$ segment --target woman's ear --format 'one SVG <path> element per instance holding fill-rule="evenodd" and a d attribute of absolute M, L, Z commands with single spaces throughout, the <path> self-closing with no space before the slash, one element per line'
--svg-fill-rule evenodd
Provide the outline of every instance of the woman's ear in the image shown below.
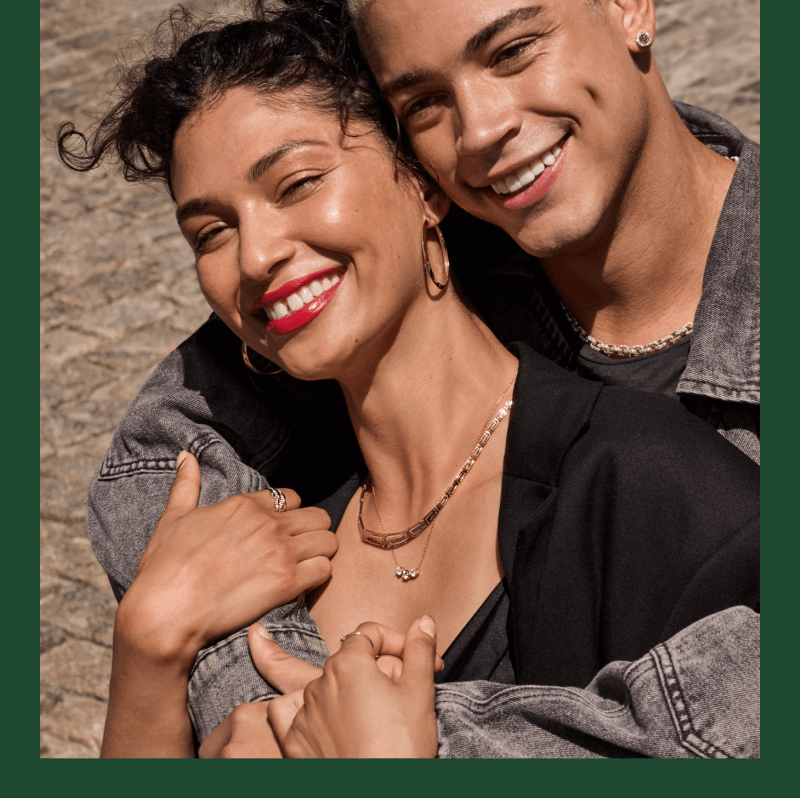
<path fill-rule="evenodd" d="M 430 221 L 432 225 L 438 225 L 446 216 L 450 208 L 451 200 L 439 187 L 434 185 L 425 187 L 422 191 L 422 196 L 423 208 L 425 215 Z"/>

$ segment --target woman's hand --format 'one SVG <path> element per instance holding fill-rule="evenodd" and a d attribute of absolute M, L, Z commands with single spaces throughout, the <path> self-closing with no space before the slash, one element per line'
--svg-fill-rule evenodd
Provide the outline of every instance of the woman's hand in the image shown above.
<path fill-rule="evenodd" d="M 267 718 L 267 702 L 262 701 L 242 704 L 236 707 L 230 715 L 212 731 L 200 746 L 198 754 L 199 758 L 282 758 L 282 753 Z"/>
<path fill-rule="evenodd" d="M 127 638 L 141 643 L 152 654 L 191 665 L 199 649 L 249 624 L 268 611 L 325 582 L 331 574 L 330 559 L 337 550 L 337 539 L 330 529 L 330 518 L 323 509 L 301 508 L 299 495 L 286 489 L 287 511 L 276 514 L 272 495 L 266 491 L 235 496 L 199 509 L 200 469 L 195 456 L 185 452 L 178 456 L 178 469 L 164 513 L 142 557 L 135 580 L 121 602 L 117 620 Z"/>
<path fill-rule="evenodd" d="M 328 659 L 321 677 L 308 682 L 302 693 L 298 690 L 269 702 L 267 708 L 269 721 L 286 757 L 362 758 L 436 757 L 438 735 L 434 705 L 434 672 L 443 665 L 435 650 L 435 625 L 431 617 L 425 616 L 411 624 L 400 651 L 396 644 L 403 636 L 377 624 L 361 624 L 357 630 L 369 637 L 374 646 L 363 635 L 349 637 L 338 652 Z M 250 628 L 249 641 L 254 661 L 262 674 L 273 683 L 275 678 L 286 687 L 292 664 L 288 654 L 281 656 L 258 638 L 256 629 Z M 298 682 L 310 675 L 309 666 L 297 668 Z"/>

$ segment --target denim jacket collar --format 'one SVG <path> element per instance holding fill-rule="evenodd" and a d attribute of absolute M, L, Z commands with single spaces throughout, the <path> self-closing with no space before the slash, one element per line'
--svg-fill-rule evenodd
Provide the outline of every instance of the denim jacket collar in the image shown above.
<path fill-rule="evenodd" d="M 675 106 L 689 129 L 700 141 L 725 156 L 739 155 L 740 160 L 723 206 L 707 261 L 701 299 L 696 312 L 692 343 L 686 368 L 678 386 L 678 392 L 732 401 L 760 404 L 760 282 L 759 259 L 760 221 L 760 151 L 758 145 L 745 137 L 730 123 L 709 111 L 677 102 Z"/>

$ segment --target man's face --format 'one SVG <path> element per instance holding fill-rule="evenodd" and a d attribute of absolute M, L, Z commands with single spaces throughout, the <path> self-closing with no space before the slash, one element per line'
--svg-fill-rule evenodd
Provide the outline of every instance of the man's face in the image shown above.
<path fill-rule="evenodd" d="M 616 222 L 625 189 L 645 138 L 648 116 L 643 77 L 628 48 L 622 10 L 609 0 L 596 7 L 580 0 L 377 0 L 368 6 L 361 37 L 373 71 L 405 127 L 420 161 L 454 201 L 476 216 L 503 227 L 527 252 L 542 257 L 583 250 L 599 243 Z"/>

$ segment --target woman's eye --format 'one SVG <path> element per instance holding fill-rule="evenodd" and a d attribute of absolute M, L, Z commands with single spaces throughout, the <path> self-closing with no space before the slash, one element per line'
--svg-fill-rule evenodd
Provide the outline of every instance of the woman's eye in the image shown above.
<path fill-rule="evenodd" d="M 201 254 L 207 251 L 213 239 L 217 237 L 222 232 L 227 229 L 226 227 L 218 226 L 205 231 L 200 234 L 196 240 L 193 248 L 195 252 Z"/>
<path fill-rule="evenodd" d="M 285 189 L 281 195 L 281 199 L 290 199 L 304 190 L 309 188 L 317 183 L 323 176 L 322 173 L 318 175 L 308 175 L 292 183 Z"/>

